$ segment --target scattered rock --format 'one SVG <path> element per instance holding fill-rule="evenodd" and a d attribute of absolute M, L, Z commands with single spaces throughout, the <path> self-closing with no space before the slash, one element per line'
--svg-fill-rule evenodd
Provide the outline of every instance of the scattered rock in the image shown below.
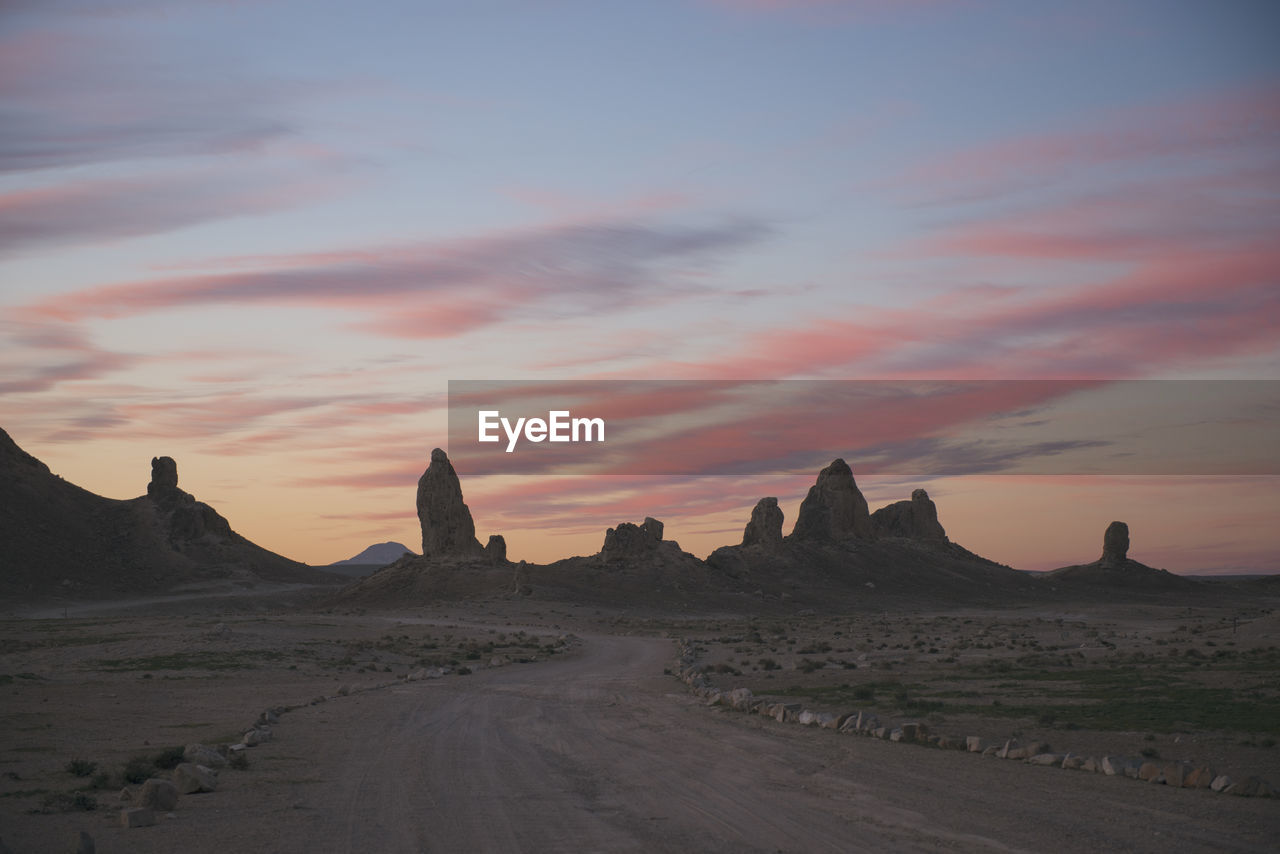
<path fill-rule="evenodd" d="M 154 811 L 150 809 L 139 807 L 121 809 L 120 818 L 122 827 L 127 828 L 154 826 L 157 822 Z"/>
<path fill-rule="evenodd" d="M 174 784 L 180 794 L 187 794 L 217 791 L 217 776 L 216 772 L 205 766 L 188 763 L 181 763 L 174 770 Z"/>
<path fill-rule="evenodd" d="M 1029 757 L 1025 760 L 1027 764 L 1039 766 L 1056 766 L 1061 767 L 1066 757 L 1064 754 L 1050 753 L 1039 753 Z"/>
<path fill-rule="evenodd" d="M 176 786 L 170 781 L 156 778 L 152 778 L 143 783 L 139 793 L 138 803 L 142 807 L 161 812 L 167 812 L 176 808 L 179 794 Z"/>
<path fill-rule="evenodd" d="M 226 765 L 228 760 L 216 749 L 197 743 L 187 745 L 184 749 L 184 759 L 189 762 L 217 769 Z"/>

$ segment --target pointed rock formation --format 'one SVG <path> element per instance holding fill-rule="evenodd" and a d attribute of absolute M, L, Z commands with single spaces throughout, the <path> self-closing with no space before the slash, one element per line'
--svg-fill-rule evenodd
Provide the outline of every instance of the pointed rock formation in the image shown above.
<path fill-rule="evenodd" d="M 496 564 L 501 564 L 506 562 L 507 549 L 505 539 L 502 535 L 490 535 L 487 543 L 484 548 L 484 554 L 492 562 Z"/>
<path fill-rule="evenodd" d="M 1201 582 L 1148 566 L 1127 557 L 1130 542 L 1128 525 L 1123 522 L 1113 520 L 1104 532 L 1103 555 L 1093 563 L 1060 568 L 1045 574 L 1040 580 L 1052 584 L 1062 583 L 1091 587 L 1097 592 L 1109 595 L 1116 589 L 1152 591 L 1187 590 L 1200 587 Z"/>
<path fill-rule="evenodd" d="M 199 501 L 191 494 L 179 488 L 176 462 L 172 457 L 165 456 L 151 458 L 151 478 L 147 488 L 147 496 L 155 505 L 161 519 L 168 531 L 170 543 L 179 551 L 185 552 L 189 544 L 199 541 L 222 543 L 234 536 L 229 522 L 209 505 Z"/>
<path fill-rule="evenodd" d="M 147 492 L 148 496 L 154 498 L 170 495 L 178 489 L 178 476 L 176 462 L 170 457 L 153 457 L 151 461 L 151 479 L 148 485 Z"/>
<path fill-rule="evenodd" d="M 759 500 L 753 509 L 750 520 L 745 527 L 742 546 L 759 546 L 765 549 L 772 550 L 781 546 L 783 539 L 782 530 L 784 515 L 780 508 L 776 497 L 766 497 Z"/>
<path fill-rule="evenodd" d="M 871 516 L 872 526 L 877 537 L 902 537 L 919 540 L 947 540 L 946 534 L 938 519 L 936 506 L 924 489 L 917 489 L 912 492 L 911 499 L 897 502 L 877 510 Z"/>
<path fill-rule="evenodd" d="M 656 549 L 662 540 L 664 526 L 662 522 L 647 516 L 640 526 L 627 522 L 621 523 L 615 528 L 607 529 L 601 555 L 607 560 L 616 560 L 643 555 Z"/>
<path fill-rule="evenodd" d="M 1100 561 L 1103 565 L 1114 566 L 1123 565 L 1127 559 L 1127 553 L 1130 545 L 1128 525 L 1120 521 L 1112 521 L 1104 533 L 1103 553 Z"/>
<path fill-rule="evenodd" d="M 417 484 L 416 506 L 422 533 L 422 554 L 424 558 L 472 556 L 480 554 L 483 549 L 475 536 L 474 522 L 467 506 L 464 502 L 459 479 L 446 454 L 442 449 L 436 448 L 431 452 L 431 462 Z"/>
<path fill-rule="evenodd" d="M 851 469 L 843 459 L 836 459 L 819 473 L 817 480 L 802 503 L 792 535 L 796 540 L 825 541 L 837 541 L 850 538 L 870 539 L 874 536 L 867 502 L 855 483 Z"/>

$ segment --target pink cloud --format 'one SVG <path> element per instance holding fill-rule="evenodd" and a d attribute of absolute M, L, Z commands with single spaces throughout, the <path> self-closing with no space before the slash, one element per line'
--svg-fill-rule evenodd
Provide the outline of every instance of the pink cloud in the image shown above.
<path fill-rule="evenodd" d="M 893 184 L 918 188 L 934 197 L 955 192 L 1005 190 L 1025 183 L 1064 180 L 1086 171 L 1111 164 L 1141 162 L 1150 165 L 1177 158 L 1231 155 L 1270 159 L 1280 138 L 1280 89 L 1273 86 L 1221 92 L 1195 99 L 1150 106 L 1137 106 L 1101 117 L 1092 129 L 1035 135 L 995 141 L 937 157 L 900 175 Z"/>
<path fill-rule="evenodd" d="M 702 228 L 654 227 L 629 223 L 598 222 L 435 244 L 291 256 L 274 259 L 269 268 L 106 285 L 42 300 L 20 309 L 30 317 L 68 321 L 129 316 L 162 309 L 207 305 L 294 304 L 362 310 L 374 316 L 355 325 L 362 330 L 405 337 L 440 337 L 523 316 L 593 315 L 613 311 L 640 300 L 679 299 L 708 290 L 697 281 L 696 269 L 723 254 L 762 239 L 767 231 L 758 224 L 743 221 Z"/>
<path fill-rule="evenodd" d="M 261 213 L 294 206 L 327 195 L 336 184 L 331 178 L 305 180 L 299 177 L 265 179 L 260 175 L 250 177 L 243 174 L 208 171 L 200 173 L 111 180 L 101 180 L 18 191 L 0 195 L 0 251 L 6 252 L 75 242 L 113 240 L 159 233 L 227 217 Z"/>

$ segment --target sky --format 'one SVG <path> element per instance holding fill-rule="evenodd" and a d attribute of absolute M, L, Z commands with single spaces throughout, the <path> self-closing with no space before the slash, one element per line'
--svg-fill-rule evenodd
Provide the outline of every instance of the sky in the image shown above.
<path fill-rule="evenodd" d="M 420 545 L 413 491 L 434 447 L 449 447 L 449 381 L 1051 381 L 1100 389 L 1095 416 L 1121 397 L 1109 383 L 1139 380 L 1280 380 L 1280 8 L 1269 2 L 984 2 L 977 0 L 659 0 L 647 2 L 317 2 L 206 0 L 13 0 L 0 4 L 0 427 L 65 479 L 113 499 L 144 495 L 153 455 L 175 457 L 182 487 L 217 508 L 244 536 L 313 565 L 344 559 L 383 539 Z M 953 541 L 1016 568 L 1045 569 L 1097 559 L 1110 520 L 1129 522 L 1134 559 L 1178 572 L 1280 572 L 1280 448 L 1264 443 L 1227 467 L 1175 464 L 1160 472 L 953 464 L 871 472 L 874 447 L 949 443 L 952 464 L 1011 412 L 1049 431 L 1061 421 L 1060 400 L 1045 396 L 899 421 L 872 410 L 820 434 L 793 430 L 804 411 L 769 405 L 752 453 L 828 452 L 847 458 L 873 509 L 927 488 Z M 545 472 L 459 473 L 481 539 L 502 532 L 511 558 L 541 562 L 599 550 L 605 528 L 654 515 L 695 555 L 736 542 L 757 498 L 777 495 L 789 526 L 818 466 L 711 475 L 601 471 L 570 477 Z M 1274 425 L 1280 404 L 1266 395 L 1216 420 Z M 648 444 L 654 457 L 684 460 L 707 449 L 674 432 Z M 1130 446 L 1159 445 L 1167 425 L 1158 418 L 1128 430 Z"/>

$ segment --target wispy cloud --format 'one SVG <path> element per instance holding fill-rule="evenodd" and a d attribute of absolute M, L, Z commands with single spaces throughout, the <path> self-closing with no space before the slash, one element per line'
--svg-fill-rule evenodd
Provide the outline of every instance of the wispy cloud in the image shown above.
<path fill-rule="evenodd" d="M 166 308 L 258 304 L 332 306 L 369 312 L 370 320 L 354 322 L 354 327 L 382 334 L 428 338 L 470 330 L 518 316 L 599 314 L 659 296 L 671 298 L 708 290 L 695 277 L 700 265 L 712 265 L 723 255 L 764 239 L 770 231 L 759 222 L 742 220 L 702 227 L 654 226 L 631 223 L 593 223 L 425 245 L 384 247 L 270 259 L 271 269 L 188 276 L 103 286 L 37 301 L 22 310 L 32 316 L 66 321 L 129 316 Z"/>

